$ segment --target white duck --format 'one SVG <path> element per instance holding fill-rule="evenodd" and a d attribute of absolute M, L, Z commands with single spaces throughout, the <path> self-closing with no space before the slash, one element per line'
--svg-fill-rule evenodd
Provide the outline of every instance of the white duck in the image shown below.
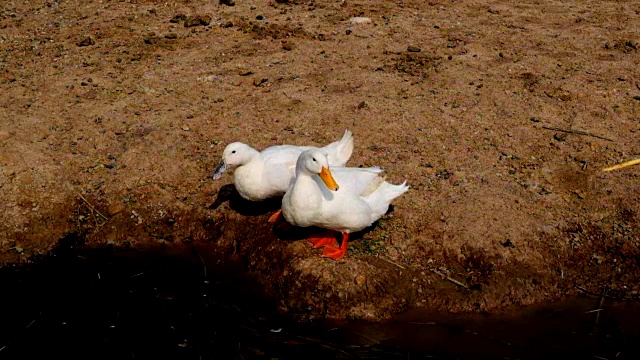
<path fill-rule="evenodd" d="M 409 190 L 406 181 L 398 186 L 387 182 L 378 174 L 383 171 L 379 168 L 350 168 L 330 167 L 326 152 L 318 148 L 313 148 L 303 152 L 297 160 L 295 177 L 283 198 L 281 214 L 289 224 L 301 227 L 315 226 L 340 232 L 342 233 L 342 242 L 340 248 L 333 246 L 335 238 L 324 237 L 309 239 L 315 247 L 326 246 L 322 255 L 337 260 L 346 254 L 349 233 L 358 231 L 370 226 L 384 215 L 392 200 Z M 276 221 L 279 214 L 274 214 L 269 221 Z"/>
<path fill-rule="evenodd" d="M 234 186 L 243 198 L 253 201 L 259 201 L 278 196 L 282 196 L 286 191 L 295 175 L 295 164 L 300 154 L 311 147 L 307 146 L 279 145 L 269 147 L 260 152 L 245 144 L 238 142 L 228 144 L 223 153 L 222 158 L 212 175 L 214 180 L 219 179 L 226 170 L 234 170 Z M 327 152 L 329 163 L 334 166 L 344 166 L 351 156 L 354 147 L 352 131 L 346 130 L 341 140 L 332 143 L 322 148 Z"/>

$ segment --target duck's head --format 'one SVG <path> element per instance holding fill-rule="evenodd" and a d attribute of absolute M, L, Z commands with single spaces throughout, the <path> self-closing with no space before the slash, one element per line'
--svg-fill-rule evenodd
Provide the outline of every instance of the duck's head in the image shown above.
<path fill-rule="evenodd" d="M 329 169 L 327 154 L 325 151 L 318 148 L 313 148 L 303 152 L 299 157 L 296 166 L 297 172 L 302 171 L 307 173 L 310 175 L 318 175 L 329 190 L 337 191 L 339 187 L 332 175 Z"/>
<path fill-rule="evenodd" d="M 234 169 L 239 166 L 247 164 L 255 155 L 258 151 L 241 142 L 234 142 L 226 146 L 221 159 L 218 165 L 212 174 L 213 179 L 217 181 L 227 169 Z"/>

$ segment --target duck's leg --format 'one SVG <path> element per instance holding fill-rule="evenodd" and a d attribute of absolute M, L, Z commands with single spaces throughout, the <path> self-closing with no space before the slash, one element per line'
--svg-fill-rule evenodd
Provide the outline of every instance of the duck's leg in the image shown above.
<path fill-rule="evenodd" d="M 307 239 L 315 248 L 324 247 L 334 247 L 337 245 L 337 241 L 332 231 L 327 232 L 322 234 L 316 234 L 310 235 Z"/>
<path fill-rule="evenodd" d="M 273 214 L 272 214 L 268 220 L 269 223 L 273 223 L 275 224 L 279 222 L 284 221 L 284 218 L 282 214 L 282 210 L 280 209 Z"/>
<path fill-rule="evenodd" d="M 286 220 L 282 214 L 282 210 L 281 209 L 272 214 L 268 220 L 269 223 L 273 223 L 273 227 L 274 229 L 278 229 L 280 231 L 289 231 L 292 227 Z"/>
<path fill-rule="evenodd" d="M 339 260 L 345 256 L 348 244 L 348 238 L 349 234 L 342 232 L 342 242 L 340 247 L 327 246 L 324 250 L 322 256 L 331 258 L 335 260 Z"/>

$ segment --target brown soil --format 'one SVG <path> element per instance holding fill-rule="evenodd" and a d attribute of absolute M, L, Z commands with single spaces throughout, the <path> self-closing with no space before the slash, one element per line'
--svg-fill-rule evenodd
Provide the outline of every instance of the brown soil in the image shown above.
<path fill-rule="evenodd" d="M 601 168 L 640 156 L 640 7 L 639 3 L 548 1 L 517 5 L 510 1 L 237 1 L 233 7 L 213 1 L 47 1 L 4 1 L 0 7 L 0 255 L 1 264 L 24 262 L 55 247 L 59 239 L 87 246 L 196 246 L 209 242 L 238 255 L 278 298 L 282 309 L 303 320 L 316 317 L 381 319 L 408 307 L 426 307 L 457 312 L 495 310 L 557 298 L 581 289 L 627 299 L 640 297 L 640 187 L 638 167 L 604 174 Z M 350 166 L 381 165 L 393 183 L 407 179 L 412 189 L 394 202 L 394 210 L 354 241 L 345 260 L 337 262 L 323 258 L 296 234 L 275 234 L 265 220 L 279 204 L 245 204 L 228 186 L 230 175 L 215 183 L 209 177 L 227 143 L 240 140 L 260 149 L 276 143 L 325 144 L 338 138 L 347 127 L 355 133 L 356 147 Z M 352 16 L 370 17 L 372 23 L 351 24 Z M 545 127 L 585 131 L 596 136 L 550 130 Z"/>

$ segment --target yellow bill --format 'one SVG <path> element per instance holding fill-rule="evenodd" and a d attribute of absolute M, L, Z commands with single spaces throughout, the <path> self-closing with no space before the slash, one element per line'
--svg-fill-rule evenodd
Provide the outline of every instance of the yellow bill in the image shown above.
<path fill-rule="evenodd" d="M 327 187 L 329 189 L 333 191 L 338 191 L 339 187 L 332 175 L 330 171 L 327 167 L 322 167 L 322 169 L 320 173 L 319 172 L 319 176 L 324 183 Z"/>

